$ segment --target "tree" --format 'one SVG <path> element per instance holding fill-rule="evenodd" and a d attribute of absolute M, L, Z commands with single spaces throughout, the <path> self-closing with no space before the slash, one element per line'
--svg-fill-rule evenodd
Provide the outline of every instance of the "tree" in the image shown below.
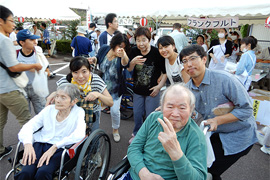
<path fill-rule="evenodd" d="M 66 31 L 66 36 L 71 39 L 73 39 L 77 34 L 77 30 L 76 32 L 77 28 L 78 24 L 79 26 L 79 20 L 73 20 L 75 21 L 71 21 L 69 25 L 68 23 L 68 27 Z"/>

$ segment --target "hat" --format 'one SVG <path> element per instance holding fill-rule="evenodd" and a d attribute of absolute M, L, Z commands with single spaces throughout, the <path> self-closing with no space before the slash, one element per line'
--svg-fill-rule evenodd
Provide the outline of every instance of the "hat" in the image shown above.
<path fill-rule="evenodd" d="M 86 28 L 82 26 L 78 26 L 77 29 L 78 27 L 77 31 L 78 33 L 87 34 Z"/>
<path fill-rule="evenodd" d="M 242 39 L 242 35 L 240 31 L 236 29 L 237 30 L 232 31 L 235 32 L 239 35 L 239 39 Z"/>
<path fill-rule="evenodd" d="M 95 31 L 100 31 L 100 28 L 96 28 Z"/>
<path fill-rule="evenodd" d="M 41 37 L 36 35 L 35 35 L 27 29 L 23 29 L 25 30 L 20 30 L 17 34 L 17 40 L 18 44 L 20 40 L 21 41 L 28 39 L 38 39 Z"/>
<path fill-rule="evenodd" d="M 90 23 L 89 28 L 97 27 L 96 26 L 96 24 L 94 23 Z"/>

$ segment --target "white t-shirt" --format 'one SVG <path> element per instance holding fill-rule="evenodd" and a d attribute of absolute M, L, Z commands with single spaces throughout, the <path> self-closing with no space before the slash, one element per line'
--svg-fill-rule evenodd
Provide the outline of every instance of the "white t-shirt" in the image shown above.
<path fill-rule="evenodd" d="M 174 84 L 178 82 L 183 82 L 182 77 L 181 71 L 182 71 L 184 67 L 183 66 L 180 62 L 179 57 L 179 55 L 173 65 L 170 64 L 168 59 L 165 59 L 165 62 L 166 74 L 171 84 Z"/>
<path fill-rule="evenodd" d="M 40 36 L 40 38 L 37 40 L 42 40 L 41 37 L 41 35 L 42 33 L 38 28 L 35 34 L 33 29 L 31 32 L 35 35 Z"/>
<path fill-rule="evenodd" d="M 17 58 L 20 63 L 27 64 L 33 64 L 37 63 L 37 59 L 36 54 L 34 51 L 30 54 L 27 56 L 26 56 L 20 51 L 18 54 Z M 29 79 L 28 83 L 29 84 L 27 85 L 32 84 L 33 81 L 35 76 L 35 72 L 27 71 L 25 71 L 28 78 Z"/>
<path fill-rule="evenodd" d="M 16 50 L 22 49 L 21 48 L 21 46 L 19 45 L 14 45 L 13 41 L 14 42 L 15 41 L 17 41 L 16 33 L 14 32 L 10 33 L 10 36 L 9 37 L 11 40 Z"/>
<path fill-rule="evenodd" d="M 202 44 L 203 49 L 204 47 L 205 52 L 209 51 L 208 50 L 207 45 L 206 44 Z"/>
<path fill-rule="evenodd" d="M 91 41 L 90 39 L 92 46 L 92 50 L 95 51 L 96 51 L 96 47 L 95 40 L 97 40 L 97 33 L 95 32 L 94 31 L 91 35 Z"/>

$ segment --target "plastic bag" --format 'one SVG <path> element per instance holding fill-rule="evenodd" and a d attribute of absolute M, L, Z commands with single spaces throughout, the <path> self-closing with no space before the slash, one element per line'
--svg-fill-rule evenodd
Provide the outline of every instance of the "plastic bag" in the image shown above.
<path fill-rule="evenodd" d="M 35 50 L 37 55 L 37 62 L 38 62 L 42 65 L 42 69 L 39 72 L 35 71 L 35 75 L 34 79 L 32 83 L 33 89 L 36 94 L 41 97 L 47 97 L 49 94 L 48 83 L 47 74 L 45 71 L 49 64 L 48 60 L 47 60 L 42 51 L 42 48 L 38 46 L 35 46 Z"/>
<path fill-rule="evenodd" d="M 207 148 L 207 167 L 210 168 L 215 160 L 215 155 L 213 150 L 212 145 L 210 140 L 211 132 L 207 131 L 209 132 L 206 132 L 205 137 Z M 201 130 L 203 131 L 204 127 L 204 123 L 207 121 L 202 121 L 200 125 Z"/>
<path fill-rule="evenodd" d="M 43 69 L 41 70 L 40 71 L 40 72 L 35 71 L 35 75 L 34 79 L 32 83 L 33 89 L 36 94 L 41 97 L 47 97 L 49 94 L 48 83 L 47 74 Z"/>

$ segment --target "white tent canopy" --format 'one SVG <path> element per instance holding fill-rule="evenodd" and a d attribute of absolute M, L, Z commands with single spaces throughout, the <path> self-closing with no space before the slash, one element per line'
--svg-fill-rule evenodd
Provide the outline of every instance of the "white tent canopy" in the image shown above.
<path fill-rule="evenodd" d="M 73 20 L 80 19 L 80 16 L 79 16 L 68 7 L 64 0 L 0 0 L 0 4 L 10 9 L 13 13 L 15 17 L 20 17 L 37 20 L 41 19 L 42 20 L 46 19 L 67 20 Z"/>
<path fill-rule="evenodd" d="M 103 0 L 101 5 L 99 1 L 91 1 L 89 5 L 91 9 L 93 15 L 97 17 L 103 17 L 107 14 L 111 12 L 116 13 L 120 17 L 132 17 L 136 19 L 142 17 L 158 19 L 162 19 L 163 17 L 163 22 L 170 23 L 178 22 L 187 23 L 187 17 L 213 17 L 238 16 L 241 24 L 263 24 L 268 15 L 270 16 L 270 0 L 258 0 L 260 1 L 248 0 L 242 1 L 228 0 L 224 1 L 210 0 L 205 1 L 199 0 L 182 1 L 176 0 L 165 0 L 161 1 L 151 0 L 146 1 L 144 0 L 136 0 L 131 3 L 125 0 L 119 0 L 112 3 L 111 1 L 107 0 Z M 87 0 L 80 0 L 87 4 Z"/>

